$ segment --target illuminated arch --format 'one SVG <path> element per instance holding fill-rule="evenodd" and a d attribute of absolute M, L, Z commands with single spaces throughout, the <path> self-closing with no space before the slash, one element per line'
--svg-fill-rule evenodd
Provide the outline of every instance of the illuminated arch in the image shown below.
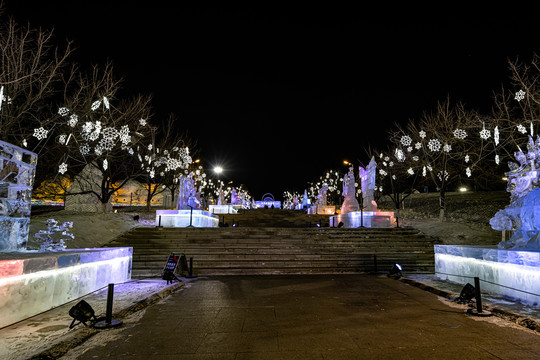
<path fill-rule="evenodd" d="M 262 201 L 275 201 L 274 197 L 271 193 L 267 193 L 262 196 Z"/>

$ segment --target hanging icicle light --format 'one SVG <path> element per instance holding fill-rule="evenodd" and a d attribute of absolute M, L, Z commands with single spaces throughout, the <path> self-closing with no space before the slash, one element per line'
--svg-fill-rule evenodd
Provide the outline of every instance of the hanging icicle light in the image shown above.
<path fill-rule="evenodd" d="M 494 140 L 496 147 L 499 143 L 500 137 L 498 126 L 496 126 L 494 130 Z"/>

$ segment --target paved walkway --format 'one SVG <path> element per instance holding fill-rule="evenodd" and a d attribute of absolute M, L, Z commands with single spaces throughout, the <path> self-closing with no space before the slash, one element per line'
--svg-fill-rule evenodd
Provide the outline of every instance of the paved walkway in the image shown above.
<path fill-rule="evenodd" d="M 160 303 L 151 306 L 137 319 L 127 319 L 121 328 L 103 331 L 81 346 L 87 350 L 82 353 L 80 348 L 65 358 L 90 359 L 254 359 L 521 359 L 540 359 L 540 335 L 519 327 L 514 327 L 498 318 L 480 318 L 464 315 L 464 308 L 423 290 L 383 276 L 363 275 L 320 275 L 316 276 L 236 276 L 201 278 L 189 284 Z"/>

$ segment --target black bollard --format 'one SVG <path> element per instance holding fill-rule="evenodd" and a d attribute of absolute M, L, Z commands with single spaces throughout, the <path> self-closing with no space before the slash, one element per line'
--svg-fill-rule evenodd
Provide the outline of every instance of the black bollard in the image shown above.
<path fill-rule="evenodd" d="M 482 303 L 480 291 L 480 284 L 479 277 L 474 277 L 475 287 L 475 294 L 477 311 L 478 313 L 482 313 Z"/>
<path fill-rule="evenodd" d="M 94 328 L 103 329 L 114 327 L 121 325 L 123 321 L 112 319 L 113 296 L 114 294 L 114 284 L 109 284 L 108 289 L 106 309 L 106 313 L 105 320 L 101 320 L 96 322 L 93 326 Z"/>
<path fill-rule="evenodd" d="M 468 309 L 466 312 L 467 314 L 476 316 L 485 317 L 492 316 L 492 313 L 489 311 L 483 311 L 482 306 L 480 283 L 479 277 L 474 277 L 475 286 L 474 287 L 474 294 L 476 301 L 476 309 Z"/>

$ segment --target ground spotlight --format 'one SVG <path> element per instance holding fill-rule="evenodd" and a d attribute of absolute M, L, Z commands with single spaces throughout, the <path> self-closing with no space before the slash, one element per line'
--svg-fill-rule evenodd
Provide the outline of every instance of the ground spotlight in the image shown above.
<path fill-rule="evenodd" d="M 392 277 L 396 279 L 400 279 L 398 278 L 402 277 L 402 269 L 401 265 L 396 263 L 393 266 L 388 274 L 388 277 Z"/>
<path fill-rule="evenodd" d="M 93 309 L 86 301 L 82 300 L 74 306 L 69 310 L 69 315 L 74 319 L 69 327 L 70 329 L 82 322 L 85 326 L 89 326 L 85 323 L 90 322 L 92 326 L 97 320 Z M 75 321 L 80 321 L 76 324 Z"/>
<path fill-rule="evenodd" d="M 469 283 L 467 283 L 463 288 L 461 291 L 459 296 L 456 300 L 456 302 L 461 303 L 469 303 L 475 296 L 475 287 Z"/>

